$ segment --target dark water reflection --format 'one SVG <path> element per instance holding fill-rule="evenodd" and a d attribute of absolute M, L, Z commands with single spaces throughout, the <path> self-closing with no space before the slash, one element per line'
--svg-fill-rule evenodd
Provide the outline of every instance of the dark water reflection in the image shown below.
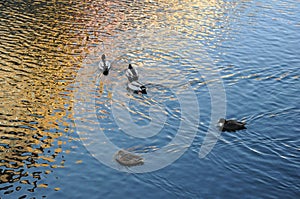
<path fill-rule="evenodd" d="M 120 198 L 126 196 L 133 198 L 155 198 L 160 197 L 177 198 L 238 198 L 243 194 L 248 198 L 274 198 L 278 197 L 295 198 L 300 194 L 299 157 L 299 125 L 296 120 L 299 116 L 299 57 L 300 3 L 296 1 L 193 1 L 103 1 L 97 0 L 11 1 L 0 2 L 0 173 L 0 198 L 84 198 Z M 158 62 L 165 68 L 172 67 L 176 72 L 169 73 L 174 77 L 180 68 L 179 63 L 188 67 L 190 63 L 196 63 L 193 67 L 220 72 L 227 94 L 227 116 L 247 119 L 249 128 L 243 132 L 223 134 L 212 152 L 204 159 L 198 159 L 198 151 L 210 122 L 210 97 L 202 78 L 197 76 L 193 68 L 186 67 L 184 74 L 189 77 L 201 104 L 201 123 L 198 134 L 193 144 L 184 156 L 170 166 L 160 171 L 138 175 L 120 173 L 102 165 L 90 156 L 74 132 L 73 115 L 73 86 L 78 70 L 86 63 L 97 66 L 98 56 L 104 51 L 111 58 L 120 60 L 122 64 L 132 61 L 142 67 L 142 72 L 155 71 Z M 110 108 L 105 105 L 110 98 L 109 87 L 105 86 L 101 91 L 101 84 L 98 90 L 98 117 L 103 120 L 109 118 Z M 171 129 L 169 134 L 154 138 L 151 146 L 143 144 L 153 150 L 169 141 L 173 135 L 172 126 L 176 126 L 176 108 L 167 124 Z M 110 138 L 124 147 L 132 146 L 123 136 L 115 132 L 114 126 L 107 122 L 104 126 Z M 199 47 L 204 48 L 214 60 L 218 70 L 203 67 L 203 56 L 199 56 Z M 137 111 L 132 114 L 137 118 L 141 114 L 147 121 L 147 116 Z M 155 35 L 155 30 L 171 30 L 162 34 Z M 113 71 L 122 73 L 121 67 L 117 65 Z M 150 73 L 149 78 L 157 78 Z M 174 36 L 175 31 L 181 36 Z M 172 65 L 173 59 L 178 63 Z"/>

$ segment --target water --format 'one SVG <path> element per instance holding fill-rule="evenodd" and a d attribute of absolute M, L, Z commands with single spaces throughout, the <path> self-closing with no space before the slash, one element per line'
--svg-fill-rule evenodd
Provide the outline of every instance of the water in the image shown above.
<path fill-rule="evenodd" d="M 0 100 L 0 198 L 124 198 L 241 198 L 297 198 L 300 194 L 299 168 L 300 146 L 298 118 L 300 114 L 299 99 L 300 31 L 300 3 L 296 1 L 184 1 L 152 1 L 138 2 L 116 1 L 1 1 L 0 42 L 1 89 Z M 215 95 L 219 106 L 226 102 L 226 118 L 235 118 L 247 121 L 247 129 L 233 133 L 224 132 L 208 154 L 203 158 L 199 158 L 200 147 L 204 145 L 207 131 L 219 134 L 215 129 L 214 106 Z M 148 83 L 149 95 L 142 97 L 129 94 L 125 88 L 124 70 L 129 62 L 138 66 L 142 81 Z M 114 162 L 112 154 L 119 148 L 125 148 L 143 155 L 145 159 L 144 167 L 125 168 Z M 145 168 L 153 168 L 151 155 L 162 149 L 166 158 L 184 154 L 173 163 L 152 172 L 140 173 Z M 109 77 L 97 77 L 95 69 L 102 53 L 115 62 Z M 136 130 L 130 127 L 136 125 L 152 125 L 150 129 L 160 128 L 164 124 L 160 132 L 149 131 L 153 136 L 141 138 L 131 135 Z M 181 109 L 184 101 L 192 103 L 194 98 L 198 101 L 200 117 L 189 117 Z M 124 132 L 118 125 L 126 122 L 126 118 L 113 116 L 127 109 L 132 121 L 129 127 L 133 132 Z M 183 121 L 185 127 L 179 141 L 187 141 L 179 146 L 171 145 Z M 101 132 L 114 144 L 115 149 L 105 148 L 100 138 Z M 226 101 L 222 96 L 222 92 L 216 89 L 223 83 L 226 94 Z M 98 161 L 97 158 L 108 157 L 108 166 Z M 88 151 L 84 144 L 89 143 L 95 151 Z M 85 119 L 78 126 L 78 117 Z M 151 121 L 151 116 L 159 116 L 157 120 Z M 84 106 L 78 105 L 85 96 Z M 189 90 L 190 95 L 179 95 Z"/>

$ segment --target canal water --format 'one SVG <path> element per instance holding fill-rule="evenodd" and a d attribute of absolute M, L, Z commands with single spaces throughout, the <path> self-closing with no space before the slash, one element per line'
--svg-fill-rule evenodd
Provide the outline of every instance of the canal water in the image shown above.
<path fill-rule="evenodd" d="M 298 198 L 300 194 L 300 126 L 298 122 L 300 115 L 300 69 L 300 2 L 292 0 L 283 1 L 241 0 L 166 1 L 158 0 L 132 1 L 72 0 L 26 0 L 22 1 L 2 0 L 0 6 L 0 198 L 137 198 Z M 148 95 L 136 95 L 126 89 L 127 80 L 125 72 L 129 62 L 139 69 L 140 79 L 147 87 Z M 144 165 L 130 167 L 122 166 L 115 160 L 117 151 L 122 149 L 143 157 Z M 247 129 L 234 132 L 222 132 L 216 127 L 218 120 L 223 117 L 245 121 Z M 108 76 L 103 76 L 97 68 L 103 53 L 113 65 Z"/>

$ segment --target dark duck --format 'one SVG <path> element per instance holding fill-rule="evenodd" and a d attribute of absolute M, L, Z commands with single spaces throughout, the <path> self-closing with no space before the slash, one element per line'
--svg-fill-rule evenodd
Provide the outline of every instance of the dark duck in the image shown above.
<path fill-rule="evenodd" d="M 103 75 L 107 76 L 109 73 L 109 69 L 110 71 L 111 66 L 110 62 L 106 61 L 106 57 L 104 53 L 101 57 L 101 60 L 99 64 L 99 68 L 100 70 L 103 74 Z"/>
<path fill-rule="evenodd" d="M 128 79 L 127 89 L 131 90 L 133 93 L 138 94 L 147 94 L 146 87 L 145 85 L 138 81 L 139 78 L 137 69 L 130 64 L 129 63 L 128 69 L 126 71 L 126 75 Z"/>
<path fill-rule="evenodd" d="M 243 122 L 240 122 L 236 120 L 226 120 L 223 118 L 221 118 L 218 123 L 218 125 L 221 131 L 235 132 L 235 131 L 239 130 L 246 129 L 245 124 L 247 123 Z"/>

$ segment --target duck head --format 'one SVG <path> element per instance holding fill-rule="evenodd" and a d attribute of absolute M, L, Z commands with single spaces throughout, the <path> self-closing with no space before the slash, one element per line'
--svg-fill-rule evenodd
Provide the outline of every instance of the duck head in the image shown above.
<path fill-rule="evenodd" d="M 220 130 L 223 130 L 224 125 L 226 121 L 224 118 L 221 118 L 218 122 L 217 126 L 218 126 Z"/>
<path fill-rule="evenodd" d="M 141 93 L 143 94 L 147 94 L 146 87 L 144 86 L 139 87 L 141 88 Z"/>
<path fill-rule="evenodd" d="M 106 68 L 103 72 L 103 75 L 107 76 L 109 74 L 109 70 L 107 69 Z"/>
<path fill-rule="evenodd" d="M 219 128 L 220 127 L 223 127 L 226 121 L 224 118 L 221 118 L 218 123 Z"/>

